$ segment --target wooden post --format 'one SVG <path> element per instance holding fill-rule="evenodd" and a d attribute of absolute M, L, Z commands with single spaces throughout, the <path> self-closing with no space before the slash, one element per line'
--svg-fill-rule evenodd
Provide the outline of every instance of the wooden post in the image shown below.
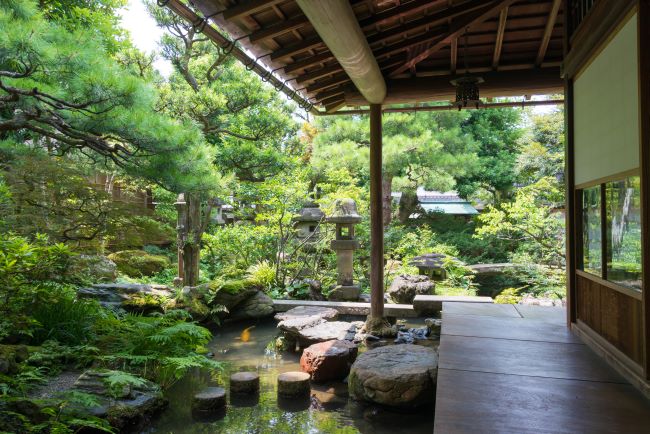
<path fill-rule="evenodd" d="M 187 205 L 184 194 L 179 194 L 175 205 L 177 212 L 177 256 L 178 272 L 177 276 L 178 281 L 175 280 L 175 284 L 182 285 L 184 278 L 184 273 L 183 250 L 182 248 L 185 237 L 186 239 L 187 223 Z"/>
<path fill-rule="evenodd" d="M 382 119 L 381 104 L 370 104 L 370 210 L 371 260 L 370 273 L 371 295 L 371 318 L 376 319 L 383 318 L 384 312 L 384 263 L 383 220 L 382 191 Z"/>
<path fill-rule="evenodd" d="M 650 261 L 650 198 L 650 51 L 650 0 L 640 0 L 638 14 L 638 40 L 639 68 L 638 72 L 639 92 L 640 140 L 640 170 L 641 192 L 641 217 L 642 239 L 642 297 L 643 327 L 642 334 L 643 340 L 644 374 L 646 379 L 650 379 Z"/>

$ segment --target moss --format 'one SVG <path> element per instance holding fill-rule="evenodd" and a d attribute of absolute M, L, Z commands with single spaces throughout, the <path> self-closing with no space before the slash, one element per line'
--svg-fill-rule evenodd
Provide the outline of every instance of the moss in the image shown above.
<path fill-rule="evenodd" d="M 140 250 L 126 250 L 111 254 L 107 257 L 114 262 L 117 266 L 118 271 L 130 277 L 134 277 L 151 276 L 161 271 L 170 266 L 170 261 L 166 256 L 150 254 Z"/>
<path fill-rule="evenodd" d="M 495 297 L 495 303 L 504 304 L 518 304 L 522 300 L 522 296 L 518 294 L 522 288 L 505 288 L 499 295 Z"/>
<path fill-rule="evenodd" d="M 152 294 L 134 294 L 128 299 L 122 302 L 122 307 L 128 311 L 146 314 L 154 312 L 163 312 L 169 303 L 168 299 L 164 297 L 151 295 Z"/>
<path fill-rule="evenodd" d="M 230 294 L 237 294 L 245 290 L 252 289 L 259 289 L 260 286 L 254 280 L 250 279 L 232 279 L 234 280 L 221 281 L 217 280 L 210 283 L 209 286 L 210 290 L 215 292 L 218 291 L 222 292 L 226 292 Z"/>

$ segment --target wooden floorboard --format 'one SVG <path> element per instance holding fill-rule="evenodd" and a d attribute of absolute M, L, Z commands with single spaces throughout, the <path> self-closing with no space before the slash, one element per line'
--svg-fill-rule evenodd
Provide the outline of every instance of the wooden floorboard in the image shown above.
<path fill-rule="evenodd" d="M 508 374 L 524 376 L 534 376 L 582 380 L 625 383 L 625 380 L 603 362 L 585 345 L 561 343 L 453 336 L 446 336 L 441 341 L 439 349 L 441 356 L 439 364 L 441 368 Z"/>
<path fill-rule="evenodd" d="M 548 307 L 529 305 L 514 305 L 514 306 L 521 316 L 528 319 L 533 319 L 551 323 L 566 327 L 567 321 L 566 310 L 562 307 Z"/>
<path fill-rule="evenodd" d="M 519 318 L 523 317 L 518 312 L 513 305 L 507 304 L 468 303 L 456 302 L 446 302 L 443 306 L 443 312 L 447 313 L 463 315 L 484 316 L 506 317 Z"/>
<path fill-rule="evenodd" d="M 625 384 L 531 377 L 439 369 L 437 391 L 445 390 L 449 393 L 438 393 L 435 411 L 435 433 L 442 434 L 469 433 L 565 433 L 569 434 L 584 433 L 650 433 L 650 410 L 644 398 L 632 386 Z"/>
<path fill-rule="evenodd" d="M 443 312 L 443 321 L 444 333 L 449 335 L 524 340 L 547 342 L 574 343 L 581 343 L 580 339 L 575 336 L 565 325 L 559 325 L 552 322 L 537 319 L 529 320 L 522 318 L 512 318 L 481 316 L 478 321 L 473 319 L 469 320 L 466 315 L 451 314 Z"/>
<path fill-rule="evenodd" d="M 496 305 L 487 307 L 463 306 L 458 303 L 444 303 L 443 310 L 435 415 L 434 432 L 439 434 L 468 433 L 650 433 L 650 402 L 562 326 L 565 316 L 564 309 L 533 306 Z"/>

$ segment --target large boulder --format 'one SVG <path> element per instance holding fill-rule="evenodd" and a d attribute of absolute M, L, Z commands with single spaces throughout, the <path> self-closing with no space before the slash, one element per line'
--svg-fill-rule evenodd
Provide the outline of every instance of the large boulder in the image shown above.
<path fill-rule="evenodd" d="M 316 382 L 334 380 L 340 380 L 344 378 L 348 375 L 350 368 L 356 358 L 358 350 L 356 345 L 350 341 L 340 340 L 332 340 L 311 345 L 304 350 L 300 360 L 301 370 L 311 375 L 311 379 Z"/>
<path fill-rule="evenodd" d="M 81 288 L 76 292 L 78 296 L 84 298 L 92 298 L 96 300 L 105 307 L 116 307 L 135 312 L 146 313 L 153 311 L 160 311 L 174 296 L 174 292 L 168 287 L 164 285 L 148 284 L 122 283 L 106 283 L 92 285 L 91 287 Z"/>
<path fill-rule="evenodd" d="M 166 256 L 150 254 L 144 251 L 138 250 L 125 250 L 110 254 L 108 258 L 116 264 L 118 271 L 130 277 L 136 278 L 146 276 L 151 276 L 161 271 L 170 266 L 170 261 Z"/>
<path fill-rule="evenodd" d="M 235 320 L 246 319 L 254 319 L 267 317 L 273 314 L 274 311 L 273 306 L 273 301 L 269 296 L 259 290 L 252 296 L 236 306 L 229 319 Z"/>
<path fill-rule="evenodd" d="M 398 275 L 393 281 L 387 293 L 391 300 L 396 303 L 407 304 L 412 304 L 416 295 L 429 295 L 434 294 L 435 287 L 435 283 L 426 276 L 422 275 Z"/>
<path fill-rule="evenodd" d="M 359 356 L 352 366 L 348 380 L 348 385 L 350 396 L 355 399 L 392 407 L 404 409 L 410 409 L 432 404 L 435 396 L 435 388 L 437 376 L 438 360 L 437 354 L 433 349 L 419 345 L 405 344 L 380 347 L 367 351 Z"/>
<path fill-rule="evenodd" d="M 337 317 L 338 313 L 335 309 L 311 306 L 300 306 L 285 312 L 276 314 L 275 318 L 280 320 L 277 327 L 281 330 L 289 341 L 298 342 L 301 347 L 308 346 L 315 343 L 333 340 L 338 340 L 359 341 L 363 339 L 360 333 L 360 331 L 364 324 L 362 321 L 349 322 L 341 321 L 328 321 Z"/>
<path fill-rule="evenodd" d="M 343 321 L 326 321 L 321 318 L 315 317 L 307 317 L 305 318 L 297 318 L 281 321 L 278 326 L 289 340 L 298 342 L 301 347 L 305 347 L 314 343 L 332 340 L 338 340 L 359 341 L 363 339 L 360 332 L 364 325 L 362 321 L 347 322 Z"/>
<path fill-rule="evenodd" d="M 105 256 L 99 255 L 88 255 L 82 254 L 70 257 L 68 266 L 66 270 L 66 276 L 80 282 L 114 282 L 117 276 L 117 264 Z"/>
<path fill-rule="evenodd" d="M 137 384 L 124 384 L 117 388 L 110 388 L 108 378 L 120 373 L 119 371 L 89 370 L 80 375 L 72 389 L 93 395 L 98 405 L 90 409 L 91 414 L 98 417 L 107 419 L 110 424 L 120 432 L 138 430 L 145 426 L 151 418 L 155 414 L 166 405 L 166 401 L 159 386 L 145 379 L 138 379 Z"/>

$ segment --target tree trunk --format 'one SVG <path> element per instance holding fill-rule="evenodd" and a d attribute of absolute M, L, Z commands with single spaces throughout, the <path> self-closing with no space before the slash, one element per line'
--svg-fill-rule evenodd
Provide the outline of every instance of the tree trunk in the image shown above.
<path fill-rule="evenodd" d="M 415 212 L 419 204 L 416 190 L 404 189 L 400 200 L 399 207 L 398 217 L 400 222 L 404 224 L 408 222 L 409 217 Z"/>
<path fill-rule="evenodd" d="M 183 256 L 184 280 L 183 282 L 185 286 L 197 286 L 199 278 L 199 264 L 202 233 L 201 208 L 201 204 L 200 200 L 196 195 L 190 194 L 186 194 L 187 210 L 187 230 L 188 236 L 183 246 Z"/>
<path fill-rule="evenodd" d="M 195 195 L 187 193 L 183 195 L 179 195 L 176 205 L 178 216 L 178 222 L 177 226 L 178 236 L 178 252 L 179 256 L 178 267 L 178 275 L 182 280 L 183 286 L 197 286 L 199 279 L 200 244 L 204 227 L 201 220 L 201 203 L 199 198 Z"/>
<path fill-rule="evenodd" d="M 383 223 L 385 227 L 391 224 L 392 216 L 392 175 L 384 174 L 382 178 L 382 193 Z"/>

